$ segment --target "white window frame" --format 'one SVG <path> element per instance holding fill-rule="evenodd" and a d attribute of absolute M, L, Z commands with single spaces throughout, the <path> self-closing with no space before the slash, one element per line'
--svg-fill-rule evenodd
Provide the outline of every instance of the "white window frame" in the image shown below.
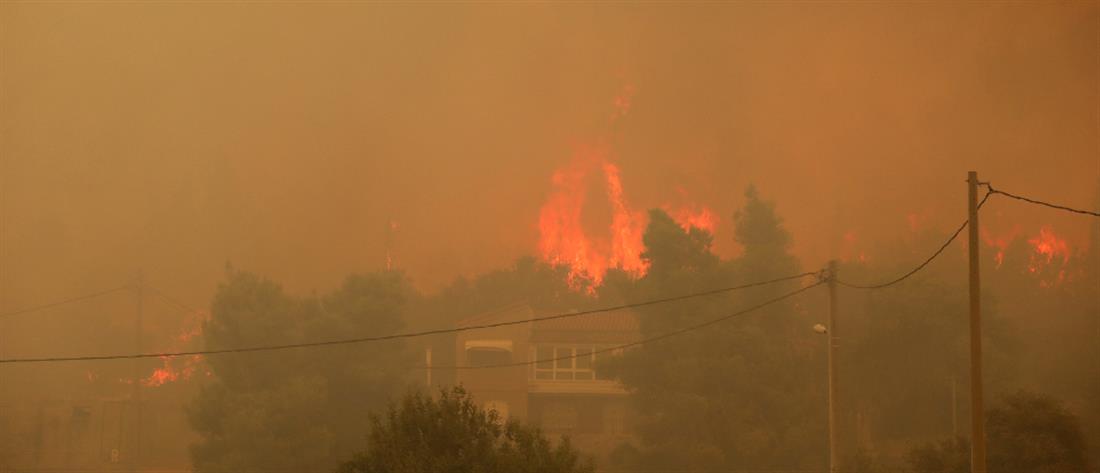
<path fill-rule="evenodd" d="M 611 381 L 607 378 L 597 378 L 596 374 L 595 365 L 597 358 L 597 351 L 608 349 L 607 345 L 585 344 L 545 343 L 541 344 L 533 344 L 530 351 L 532 363 L 529 377 L 536 381 L 559 381 L 580 382 Z M 588 367 L 579 369 L 577 351 L 588 349 Z M 548 359 L 539 357 L 539 349 L 550 349 L 552 354 Z M 622 353 L 622 349 L 617 349 L 610 352 L 610 356 L 616 356 Z M 558 359 L 571 356 L 572 358 Z M 606 356 L 605 352 L 600 354 Z"/>

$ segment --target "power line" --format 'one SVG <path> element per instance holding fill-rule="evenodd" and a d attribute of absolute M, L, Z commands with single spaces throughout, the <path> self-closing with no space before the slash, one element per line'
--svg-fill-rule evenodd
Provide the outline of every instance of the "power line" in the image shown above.
<path fill-rule="evenodd" d="M 649 338 L 621 345 L 591 351 L 589 354 L 596 354 L 615 351 L 646 344 L 697 330 L 746 314 L 792 297 L 813 288 L 825 283 L 825 280 L 818 280 L 812 284 L 730 314 Z M 423 369 L 469 370 L 527 366 L 547 362 L 551 362 L 576 358 L 580 355 L 573 355 L 547 359 L 540 359 L 518 362 L 473 366 L 457 366 L 419 367 Z"/>
<path fill-rule="evenodd" d="M 525 323 L 567 318 L 671 302 L 798 279 L 814 275 L 821 276 L 821 272 L 808 272 L 782 278 L 653 300 L 603 308 L 534 318 L 446 329 L 440 329 L 380 336 L 325 341 L 201 351 L 72 357 L 29 358 L 23 359 L 0 359 L 1 363 L 83 361 L 186 356 L 278 350 L 321 346 L 351 344 L 400 339 L 514 325 Z M 911 270 L 892 280 L 876 284 L 856 284 L 837 279 L 837 284 L 854 289 L 881 289 L 900 283 L 922 270 L 943 253 L 969 224 L 969 220 L 963 222 L 935 252 Z M 1081 214 L 1100 217 L 1100 213 L 1072 208 L 1025 197 L 996 189 L 989 183 L 983 183 L 989 189 L 977 206 L 980 210 L 992 194 L 998 194 L 1030 203 Z M 133 287 L 129 285 L 3 314 L 0 317 L 12 316 L 97 297 Z M 196 309 L 169 296 L 159 289 L 149 286 L 150 290 L 163 300 L 185 311 L 196 312 Z M 455 367 L 459 369 L 470 369 L 474 367 Z M 836 278 L 831 273 L 828 278 Z"/>
<path fill-rule="evenodd" d="M 1091 216 L 1100 217 L 1100 212 L 1077 209 L 1065 206 L 1050 203 L 1043 201 L 1022 196 L 999 190 L 994 188 L 991 183 L 984 183 L 988 188 L 990 194 L 998 194 L 1033 204 L 1044 206 L 1055 209 L 1067 211 Z"/>
<path fill-rule="evenodd" d="M 532 318 L 443 329 L 438 329 L 378 336 L 353 338 L 323 341 L 221 349 L 172 352 L 60 357 L 22 358 L 0 359 L 0 363 L 24 363 L 47 362 L 87 361 L 171 357 L 268 351 L 325 346 L 354 344 L 412 338 L 431 335 L 454 333 L 473 330 L 516 325 L 525 323 L 570 318 L 586 315 L 654 305 L 772 284 L 799 279 L 820 274 L 815 272 L 806 272 L 800 274 L 763 281 L 670 297 L 583 311 L 572 312 Z"/>
<path fill-rule="evenodd" d="M 144 287 L 167 303 L 185 312 L 199 312 L 200 310 L 179 301 L 179 300 L 169 296 L 163 291 L 145 283 Z"/>
<path fill-rule="evenodd" d="M 878 289 L 888 287 L 901 282 L 920 271 L 924 268 L 945 251 L 945 250 L 961 233 L 969 224 L 969 220 L 965 220 L 953 233 L 935 252 L 921 263 L 908 272 L 895 279 L 883 283 L 866 285 L 854 284 L 837 279 L 836 283 L 846 287 L 858 289 Z M 978 204 L 979 210 L 993 193 L 990 189 Z M 830 277 L 835 277 L 835 275 L 830 275 Z"/>
<path fill-rule="evenodd" d="M 74 297 L 54 302 L 26 308 L 10 312 L 0 314 L 0 318 L 4 318 L 33 312 L 47 309 L 67 304 L 91 299 L 128 289 L 132 289 L 133 285 L 122 286 L 94 293 Z"/>

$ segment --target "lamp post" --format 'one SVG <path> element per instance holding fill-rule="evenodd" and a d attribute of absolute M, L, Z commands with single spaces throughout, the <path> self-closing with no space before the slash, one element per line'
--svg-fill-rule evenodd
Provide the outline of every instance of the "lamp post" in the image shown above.
<path fill-rule="evenodd" d="M 828 411 L 828 429 L 829 473 L 837 473 L 838 469 L 837 438 L 837 427 L 836 404 L 837 392 L 835 354 L 838 344 L 836 316 L 837 310 L 837 292 L 836 282 L 837 264 L 833 259 L 828 265 L 829 310 L 828 315 L 828 325 L 816 324 L 813 328 L 816 333 L 827 335 L 828 339 L 828 391 L 827 395 Z"/>

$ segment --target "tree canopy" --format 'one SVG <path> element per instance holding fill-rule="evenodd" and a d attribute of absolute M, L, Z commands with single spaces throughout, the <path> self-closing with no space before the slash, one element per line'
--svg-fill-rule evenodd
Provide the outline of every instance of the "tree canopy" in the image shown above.
<path fill-rule="evenodd" d="M 384 415 L 372 415 L 366 448 L 338 469 L 339 473 L 587 473 L 594 471 L 592 464 L 583 460 L 566 438 L 555 444 L 538 430 L 515 421 L 502 419 L 497 412 L 480 408 L 462 388 L 457 387 L 450 390 L 441 390 L 437 398 L 415 391 L 408 394 L 398 403 L 392 404 Z"/>
<path fill-rule="evenodd" d="M 802 311 L 787 301 L 729 322 L 630 351 L 610 367 L 631 391 L 639 418 L 635 427 L 641 444 L 623 447 L 615 457 L 624 467 L 725 469 L 764 468 L 800 469 L 820 466 L 824 449 L 823 372 L 818 369 L 824 339 L 815 340 Z M 713 237 L 704 230 L 679 226 L 661 210 L 653 210 L 643 239 L 651 271 L 629 291 L 629 299 L 642 300 L 788 275 L 798 272 L 799 262 L 787 252 L 790 239 L 771 203 L 763 201 L 752 187 L 747 190 L 745 207 L 735 215 L 735 235 L 743 251 L 741 257 L 722 261 L 709 249 Z M 638 312 L 644 337 L 657 335 L 670 330 L 717 317 L 794 289 L 798 282 L 687 301 L 672 306 L 648 307 Z"/>
<path fill-rule="evenodd" d="M 189 420 L 201 439 L 192 446 L 192 461 L 197 472 L 248 471 L 267 469 L 313 471 L 334 467 L 339 457 L 349 455 L 367 421 L 366 410 L 383 407 L 392 394 L 401 390 L 413 362 L 403 342 L 387 342 L 374 344 L 238 354 L 231 356 L 209 356 L 208 364 L 213 377 L 188 407 Z M 204 333 L 207 349 L 290 343 L 393 333 L 404 325 L 404 311 L 414 295 L 403 275 L 393 271 L 351 276 L 338 289 L 329 295 L 298 298 L 287 295 L 278 284 L 250 273 L 231 271 L 217 292 Z"/>
<path fill-rule="evenodd" d="M 1085 441 L 1078 418 L 1051 397 L 1025 391 L 1020 391 L 1004 397 L 998 405 L 986 412 L 987 456 L 987 471 L 1048 472 L 1088 472 L 1088 465 Z M 908 464 L 915 471 L 934 473 L 965 473 L 970 471 L 970 442 L 965 437 L 920 445 L 911 449 L 907 457 Z"/>

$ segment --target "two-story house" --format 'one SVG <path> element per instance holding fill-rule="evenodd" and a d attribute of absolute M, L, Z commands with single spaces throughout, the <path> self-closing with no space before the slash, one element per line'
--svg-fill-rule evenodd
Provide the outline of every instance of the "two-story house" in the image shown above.
<path fill-rule="evenodd" d="M 604 457 L 617 446 L 630 439 L 628 426 L 632 418 L 623 386 L 600 369 L 601 361 L 617 353 L 601 351 L 635 341 L 639 338 L 637 319 L 629 310 L 602 313 L 461 332 L 456 337 L 455 365 L 474 369 L 459 369 L 455 378 L 479 402 L 506 417 L 516 418 L 537 425 L 550 434 L 567 435 L 577 447 L 598 457 Z M 534 318 L 541 315 L 522 303 L 459 321 L 460 327 Z M 497 367 L 501 365 L 527 363 L 519 366 Z"/>

